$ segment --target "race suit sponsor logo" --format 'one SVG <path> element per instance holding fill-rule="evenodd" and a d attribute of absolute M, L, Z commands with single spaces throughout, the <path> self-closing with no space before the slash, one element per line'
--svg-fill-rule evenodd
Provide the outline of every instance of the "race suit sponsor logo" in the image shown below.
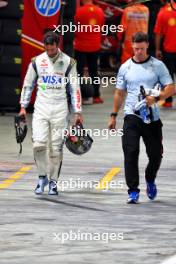
<path fill-rule="evenodd" d="M 42 62 L 40 66 L 43 67 L 48 67 L 48 64 L 46 59 L 44 59 L 40 62 Z"/>
<path fill-rule="evenodd" d="M 77 108 L 80 109 L 81 107 L 81 95 L 79 90 L 77 90 Z"/>
<path fill-rule="evenodd" d="M 42 90 L 45 91 L 47 89 L 61 89 L 62 85 L 62 79 L 64 79 L 60 76 L 56 75 L 44 75 L 46 76 L 42 76 L 40 81 L 40 85 L 39 85 Z"/>
<path fill-rule="evenodd" d="M 62 77 L 61 76 L 53 75 L 51 76 L 42 76 L 42 80 L 44 84 L 62 84 Z"/>
<path fill-rule="evenodd" d="M 41 15 L 46 17 L 53 16 L 60 10 L 61 6 L 61 1 L 59 0 L 35 0 L 35 7 L 38 13 Z"/>

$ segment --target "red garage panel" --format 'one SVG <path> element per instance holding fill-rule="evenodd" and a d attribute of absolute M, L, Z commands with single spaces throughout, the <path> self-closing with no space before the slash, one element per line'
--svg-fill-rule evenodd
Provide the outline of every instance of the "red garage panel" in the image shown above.
<path fill-rule="evenodd" d="M 59 21 L 61 5 L 61 0 L 24 0 L 24 13 L 22 21 L 22 70 L 21 77 L 22 81 L 23 81 L 28 65 L 31 60 L 31 58 L 36 56 L 40 54 L 44 50 L 43 45 L 43 36 L 44 32 L 48 29 L 54 29 L 53 24 L 58 25 Z M 33 102 L 34 95 L 32 100 Z"/>

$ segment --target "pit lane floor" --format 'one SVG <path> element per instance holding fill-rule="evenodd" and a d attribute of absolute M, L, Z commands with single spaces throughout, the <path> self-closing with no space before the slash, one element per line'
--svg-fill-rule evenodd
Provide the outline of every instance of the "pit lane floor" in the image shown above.
<path fill-rule="evenodd" d="M 147 160 L 144 145 L 141 146 L 140 163 L 140 182 L 141 192 L 139 205 L 126 205 L 127 194 L 124 180 L 123 159 L 120 136 L 106 138 L 106 132 L 100 136 L 94 136 L 94 143 L 90 152 L 82 156 L 75 156 L 64 149 L 64 159 L 59 186 L 60 193 L 58 197 L 47 196 L 47 191 L 41 196 L 36 196 L 33 191 L 37 181 L 37 172 L 33 161 L 30 137 L 31 133 L 30 129 L 27 137 L 23 145 L 23 154 L 19 158 L 17 154 L 19 149 L 15 141 L 13 125 L 13 114 L 8 114 L 0 117 L 0 136 L 1 140 L 0 163 L 0 264 L 56 263 L 95 264 L 93 263 L 110 264 L 116 263 L 123 264 L 155 264 L 160 263 L 168 257 L 176 254 L 176 150 L 175 137 L 176 125 L 176 108 L 171 110 L 161 110 L 161 115 L 164 125 L 164 156 L 157 180 L 158 188 L 158 196 L 156 201 L 149 201 L 145 193 L 144 171 Z M 112 107 L 112 89 L 103 89 L 103 97 L 106 102 L 102 105 L 84 106 L 84 116 L 86 128 L 98 129 L 107 129 L 107 123 Z M 108 189 L 96 189 L 97 183 L 106 175 L 111 184 Z M 118 128 L 122 128 L 123 116 L 121 111 L 118 120 Z M 29 125 L 31 117 L 29 114 Z"/>

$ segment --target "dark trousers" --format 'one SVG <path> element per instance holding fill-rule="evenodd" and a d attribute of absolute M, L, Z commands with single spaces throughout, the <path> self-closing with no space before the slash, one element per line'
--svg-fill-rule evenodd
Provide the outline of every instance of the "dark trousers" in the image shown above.
<path fill-rule="evenodd" d="M 174 80 L 174 73 L 176 73 L 176 52 L 174 53 L 163 52 L 163 60 L 169 71 L 173 80 Z M 168 102 L 172 102 L 173 98 L 172 100 L 172 97 L 167 98 L 165 101 Z"/>
<path fill-rule="evenodd" d="M 122 144 L 124 155 L 125 176 L 127 185 L 129 189 L 128 192 L 135 191 L 140 192 L 139 187 L 139 171 L 138 164 L 140 144 L 140 137 L 142 137 L 146 148 L 146 151 L 149 161 L 145 171 L 145 178 L 147 182 L 154 182 L 156 175 L 161 163 L 163 151 L 162 138 L 162 124 L 161 120 L 156 121 L 149 124 L 145 124 L 140 118 L 134 115 L 127 115 L 124 120 Z"/>
<path fill-rule="evenodd" d="M 89 75 L 92 79 L 92 83 L 94 87 L 94 97 L 99 97 L 100 95 L 100 90 L 99 92 L 100 85 L 98 84 L 93 84 L 94 78 L 98 76 L 98 65 L 99 51 L 95 52 L 82 52 L 75 50 L 75 58 L 77 61 L 77 71 L 81 78 L 82 76 L 83 78 L 84 71 L 84 67 L 86 66 L 88 67 Z"/>

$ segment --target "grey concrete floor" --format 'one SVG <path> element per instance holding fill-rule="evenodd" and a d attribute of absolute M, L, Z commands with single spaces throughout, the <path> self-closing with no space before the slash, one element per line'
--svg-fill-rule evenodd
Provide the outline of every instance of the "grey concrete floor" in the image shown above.
<path fill-rule="evenodd" d="M 31 137 L 30 129 L 27 137 L 23 145 L 23 154 L 18 158 L 18 147 L 15 141 L 15 135 L 13 127 L 13 114 L 8 114 L 0 117 L 0 140 L 1 144 L 0 153 L 0 264 L 11 263 L 35 263 L 79 263 L 92 264 L 96 263 L 142 264 L 157 264 L 176 254 L 176 143 L 176 122 L 176 108 L 169 110 L 161 110 L 161 115 L 164 125 L 164 158 L 157 178 L 158 196 L 156 200 L 152 202 L 147 199 L 145 192 L 144 171 L 147 161 L 144 145 L 141 141 L 140 168 L 140 186 L 141 190 L 140 201 L 138 205 L 126 205 L 127 192 L 124 179 L 123 156 L 120 136 L 104 139 L 102 135 L 94 138 L 94 143 L 90 152 L 80 157 L 75 156 L 64 149 L 64 160 L 60 180 L 58 197 L 51 197 L 47 195 L 47 191 L 41 196 L 35 196 L 33 191 L 37 181 L 37 173 L 32 154 Z M 102 92 L 105 103 L 101 105 L 84 106 L 84 113 L 85 124 L 87 128 L 93 128 L 106 129 L 112 106 L 112 99 L 113 89 L 104 88 Z M 94 184 L 99 181 L 114 167 L 120 167 L 121 171 L 112 180 L 115 185 L 106 190 L 96 190 Z M 118 128 L 122 128 L 123 118 L 123 113 L 121 112 L 118 119 Z M 63 182 L 68 183 L 72 182 L 79 182 L 79 186 L 63 186 Z M 86 188 L 83 182 L 88 181 L 92 184 Z M 26 168 L 26 172 L 18 173 L 21 168 Z M 28 118 L 30 127 L 31 115 Z"/>

